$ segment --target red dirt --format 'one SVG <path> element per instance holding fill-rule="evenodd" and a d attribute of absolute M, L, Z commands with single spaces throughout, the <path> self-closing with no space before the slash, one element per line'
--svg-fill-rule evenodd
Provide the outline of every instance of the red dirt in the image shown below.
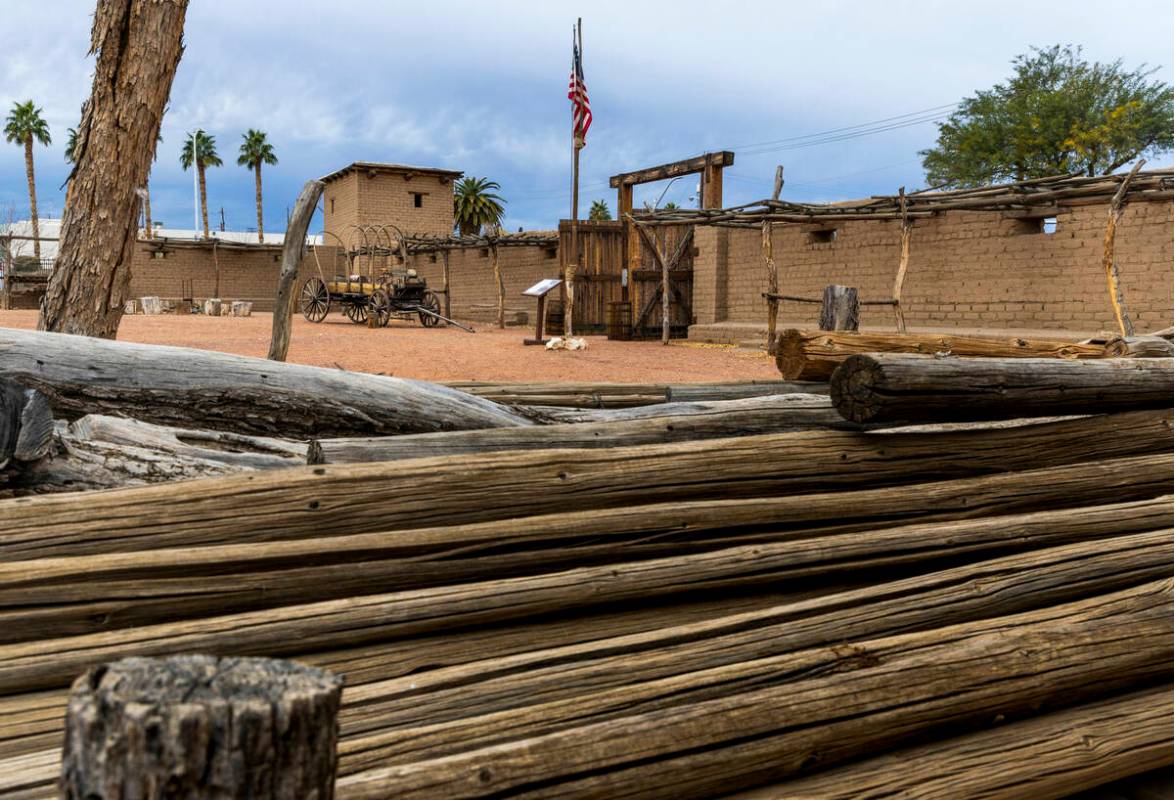
<path fill-rule="evenodd" d="M 367 329 L 336 316 L 316 325 L 296 316 L 289 356 L 291 362 L 439 381 L 470 380 L 536 382 L 554 381 L 687 382 L 777 379 L 778 372 L 766 355 L 724 347 L 675 341 L 666 347 L 657 342 L 612 342 L 603 337 L 588 337 L 587 351 L 546 351 L 543 347 L 524 346 L 521 340 L 533 331 L 513 327 L 502 331 L 488 324 L 475 324 L 475 335 L 453 328 L 424 329 L 417 324 L 395 323 L 384 329 Z M 270 313 L 245 318 L 166 315 L 124 317 L 118 337 L 122 341 L 183 346 L 261 357 L 266 356 L 272 324 Z M 35 329 L 36 311 L 9 311 L 0 313 L 0 327 Z"/>

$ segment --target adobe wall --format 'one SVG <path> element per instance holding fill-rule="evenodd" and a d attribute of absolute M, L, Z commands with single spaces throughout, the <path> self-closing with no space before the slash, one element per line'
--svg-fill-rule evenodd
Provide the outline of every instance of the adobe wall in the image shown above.
<path fill-rule="evenodd" d="M 496 309 L 497 293 L 491 260 L 487 249 L 450 250 L 450 279 L 452 310 L 457 319 L 470 316 L 485 317 L 475 306 L 491 306 Z M 545 278 L 560 277 L 557 249 L 537 246 L 513 246 L 499 248 L 499 259 L 505 287 L 506 307 L 534 313 L 536 301 L 520 294 L 527 288 Z M 443 286 L 443 254 L 418 254 L 411 257 L 411 266 L 427 279 L 429 286 L 439 289 Z"/>
<path fill-rule="evenodd" d="M 184 297 L 183 281 L 190 281 L 197 301 L 216 296 L 216 270 L 210 247 L 172 247 L 162 259 L 152 256 L 153 244 L 139 243 L 132 266 L 130 297 L 157 296 L 174 300 Z M 220 299 L 252 301 L 256 311 L 272 311 L 281 259 L 281 247 L 266 247 L 243 250 L 218 250 Z M 496 308 L 497 294 L 489 252 L 483 248 L 450 251 L 450 275 L 453 313 L 458 317 L 485 316 L 477 306 Z M 521 292 L 543 278 L 559 276 L 557 250 L 538 246 L 500 247 L 499 258 L 506 290 L 507 308 L 533 312 L 535 300 L 521 296 Z M 330 246 L 310 247 L 303 261 L 297 282 L 299 288 L 305 279 L 317 273 L 318 262 L 327 280 L 347 272 L 346 259 L 338 248 Z M 443 285 L 443 255 L 412 255 L 410 266 L 427 279 L 429 286 L 439 290 Z M 365 272 L 379 272 L 384 265 L 359 263 L 356 268 Z"/>
<path fill-rule="evenodd" d="M 282 252 L 280 247 L 258 247 L 247 250 L 217 249 L 215 261 L 210 247 L 169 247 L 162 258 L 153 256 L 154 245 L 141 241 L 137 246 L 131 272 L 130 297 L 157 296 L 173 300 L 185 297 L 184 283 L 189 280 L 194 298 L 201 300 L 217 296 L 217 261 L 219 265 L 219 298 L 226 300 L 244 300 L 253 302 L 255 311 L 272 311 L 274 302 Z M 345 259 L 336 247 L 322 246 L 308 249 L 297 280 L 298 288 L 307 277 L 316 273 L 319 261 L 327 278 L 334 277 L 336 262 L 338 272 L 345 273 Z"/>
<path fill-rule="evenodd" d="M 1037 226 L 991 213 L 953 212 L 915 222 L 903 304 L 909 327 L 919 328 L 1064 329 L 1080 333 L 1116 329 L 1101 263 L 1107 208 L 1099 205 L 1072 208 L 1059 213 L 1055 233 L 1039 232 Z M 899 257 L 900 223 L 895 221 L 840 222 L 833 242 L 820 244 L 798 225 L 775 225 L 772 250 L 779 269 L 781 294 L 818 297 L 827 283 L 857 286 L 862 300 L 890 298 Z M 760 296 L 767 289 L 760 230 L 700 228 L 696 232 L 694 311 L 699 326 L 724 321 L 766 325 L 766 301 Z M 1117 256 L 1126 306 L 1139 332 L 1174 325 L 1174 202 L 1135 202 L 1128 205 L 1117 232 Z M 781 302 L 780 323 L 816 326 L 818 306 Z M 894 315 L 890 307 L 864 307 L 861 326 L 892 329 Z"/>

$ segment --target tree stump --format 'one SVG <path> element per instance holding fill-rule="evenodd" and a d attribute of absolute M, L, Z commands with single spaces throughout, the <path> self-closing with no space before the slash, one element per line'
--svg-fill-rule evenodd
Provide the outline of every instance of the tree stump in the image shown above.
<path fill-rule="evenodd" d="M 247 317 L 251 316 L 253 306 L 253 302 L 241 301 L 233 301 L 231 305 L 231 315 L 237 317 Z"/>
<path fill-rule="evenodd" d="M 286 661 L 255 658 L 221 658 L 210 656 L 178 656 L 164 659 L 131 658 L 91 669 L 74 682 L 68 704 L 61 778 L 61 796 L 70 800 L 123 800 L 127 798 L 269 798 L 273 800 L 332 799 L 337 762 L 338 714 L 342 681 L 329 673 Z"/>
<path fill-rule="evenodd" d="M 144 315 L 159 315 L 164 313 L 164 305 L 162 299 L 156 296 L 149 296 L 140 298 L 140 304 Z"/>
<path fill-rule="evenodd" d="M 824 290 L 820 318 L 820 329 L 826 331 L 855 331 L 859 329 L 859 316 L 860 306 L 857 289 L 853 287 L 848 287 L 836 285 L 827 285 Z"/>
<path fill-rule="evenodd" d="M 220 299 L 216 298 L 209 298 L 204 301 L 204 312 L 206 316 L 220 316 L 222 312 L 222 303 Z"/>

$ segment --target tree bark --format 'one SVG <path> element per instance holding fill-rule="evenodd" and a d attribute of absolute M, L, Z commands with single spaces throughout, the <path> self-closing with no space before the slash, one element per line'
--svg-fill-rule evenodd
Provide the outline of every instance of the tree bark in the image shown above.
<path fill-rule="evenodd" d="M 851 356 L 836 370 L 831 379 L 831 399 L 845 419 L 860 423 L 908 420 L 934 421 L 1001 419 L 1064 414 L 1090 414 L 1139 409 L 1169 407 L 1174 389 L 1174 359 L 1163 358 L 1097 359 L 1078 361 L 1055 359 L 953 358 L 913 355 L 877 354 Z"/>
<path fill-rule="evenodd" d="M 907 353 L 931 355 L 944 354 L 975 357 L 1084 359 L 1106 357 L 1107 349 L 1104 344 L 1081 343 L 1063 340 L 1007 339 L 939 334 L 891 334 L 851 332 L 807 331 L 788 329 L 779 334 L 777 346 L 776 363 L 783 380 L 804 381 L 827 381 L 838 366 L 851 355 L 865 353 Z"/>
<path fill-rule="evenodd" d="M 294 210 L 284 238 L 282 264 L 278 279 L 272 324 L 271 341 L 267 358 L 273 361 L 284 362 L 287 357 L 297 294 L 296 280 L 304 253 L 306 233 L 325 184 L 316 180 L 310 180 L 305 184 L 296 201 Z M 260 207 L 258 194 L 258 209 L 260 225 Z"/>
<path fill-rule="evenodd" d="M 263 214 L 262 193 L 262 185 L 261 164 L 259 159 L 255 166 L 256 208 L 257 212 L 258 242 L 264 244 Z"/>
<path fill-rule="evenodd" d="M 61 775 L 62 797 L 71 800 L 98 798 L 212 797 L 237 800 L 264 796 L 273 800 L 330 800 L 334 796 L 341 680 L 323 671 L 279 660 L 178 656 L 162 660 L 128 659 L 90 669 L 74 683 L 68 705 Z"/>
<path fill-rule="evenodd" d="M 130 269 L 137 232 L 139 197 L 136 191 L 147 182 L 162 116 L 182 50 L 182 36 L 187 0 L 101 0 L 94 18 L 91 51 L 98 53 L 91 96 L 83 109 L 70 202 L 65 211 L 58 258 L 45 295 L 38 326 L 41 330 L 115 338 L 130 284 Z"/>
<path fill-rule="evenodd" d="M 44 393 L 59 416 L 73 418 L 93 413 L 125 416 L 154 424 L 291 438 L 470 429 L 531 424 L 501 405 L 433 383 L 282 363 L 201 350 L 136 344 L 0 328 L 0 375 Z"/>
<path fill-rule="evenodd" d="M 33 142 L 31 134 L 24 142 L 26 174 L 30 205 L 30 218 L 31 222 L 34 252 L 34 257 L 39 261 L 41 257 L 41 251 L 39 235 L 39 218 L 37 204 L 35 184 Z"/>

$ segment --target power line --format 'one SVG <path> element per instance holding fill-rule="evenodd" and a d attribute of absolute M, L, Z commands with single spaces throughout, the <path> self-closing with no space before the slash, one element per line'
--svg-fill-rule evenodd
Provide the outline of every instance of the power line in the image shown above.
<path fill-rule="evenodd" d="M 845 127 L 837 128 L 814 133 L 763 142 L 740 145 L 735 147 L 727 148 L 732 150 L 751 149 L 761 147 L 795 142 L 807 139 L 817 138 L 851 131 L 929 114 L 937 115 L 946 110 L 955 108 L 958 104 L 952 103 L 893 116 Z"/>
<path fill-rule="evenodd" d="M 739 154 L 745 156 L 758 155 L 766 153 L 801 149 L 860 138 L 894 130 L 911 127 L 931 122 L 943 121 L 948 118 L 949 114 L 938 114 L 916 118 L 899 123 L 895 123 L 857 131 L 792 144 L 769 147 L 762 147 L 757 149 L 743 148 Z"/>

